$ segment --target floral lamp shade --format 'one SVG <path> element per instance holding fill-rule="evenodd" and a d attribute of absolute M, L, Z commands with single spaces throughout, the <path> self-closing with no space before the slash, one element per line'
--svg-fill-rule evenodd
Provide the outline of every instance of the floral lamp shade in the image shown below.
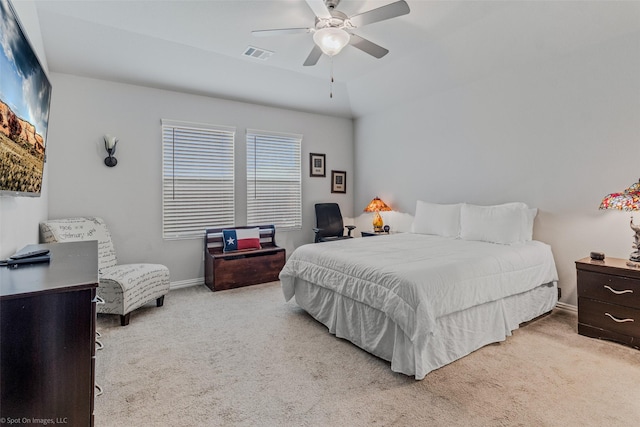
<path fill-rule="evenodd" d="M 640 180 L 620 193 L 612 193 L 604 197 L 600 205 L 599 209 L 612 209 L 624 211 L 640 211 Z M 633 217 L 631 217 L 630 226 L 635 233 L 633 247 L 635 251 L 631 253 L 630 258 L 631 264 L 627 264 L 636 267 L 640 267 L 640 254 L 640 226 L 634 224 Z"/>
<path fill-rule="evenodd" d="M 376 212 L 372 224 L 375 231 L 382 231 L 383 227 L 383 222 L 382 218 L 379 213 L 381 211 L 390 211 L 392 210 L 387 204 L 377 197 L 375 197 L 367 206 L 364 210 L 364 212 Z"/>
<path fill-rule="evenodd" d="M 612 193 L 604 197 L 600 205 L 599 209 L 613 209 L 627 211 L 640 211 L 640 179 L 639 182 L 635 183 L 626 189 L 621 193 Z"/>

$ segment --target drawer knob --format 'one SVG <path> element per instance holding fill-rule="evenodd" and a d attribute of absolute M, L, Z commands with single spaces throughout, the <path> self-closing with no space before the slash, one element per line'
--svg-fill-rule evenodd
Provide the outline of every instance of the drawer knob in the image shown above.
<path fill-rule="evenodd" d="M 608 289 L 608 290 L 617 295 L 619 295 L 627 293 L 633 293 L 633 290 L 628 289 L 619 291 L 612 288 L 607 285 L 604 285 L 604 288 Z"/>
<path fill-rule="evenodd" d="M 603 313 L 617 323 L 634 322 L 634 319 L 629 318 L 623 319 L 619 319 L 609 313 Z"/>

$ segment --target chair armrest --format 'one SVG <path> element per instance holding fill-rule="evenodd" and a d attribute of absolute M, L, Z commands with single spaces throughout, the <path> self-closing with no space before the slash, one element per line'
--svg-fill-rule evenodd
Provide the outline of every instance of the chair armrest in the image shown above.
<path fill-rule="evenodd" d="M 351 235 L 352 230 L 356 228 L 356 226 L 351 225 L 347 225 L 344 227 L 348 229 L 348 236 L 352 236 Z"/>
<path fill-rule="evenodd" d="M 315 236 L 314 243 L 318 243 L 320 241 L 321 235 L 320 237 L 320 232 L 323 230 L 319 228 L 312 228 L 313 232 L 314 230 Z"/>

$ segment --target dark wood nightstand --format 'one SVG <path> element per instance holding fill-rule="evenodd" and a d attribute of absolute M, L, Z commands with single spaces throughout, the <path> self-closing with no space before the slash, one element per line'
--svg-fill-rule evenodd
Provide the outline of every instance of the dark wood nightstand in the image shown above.
<path fill-rule="evenodd" d="M 392 231 L 387 232 L 381 231 L 383 232 L 366 231 L 362 231 L 361 233 L 361 237 L 367 237 L 374 236 L 385 235 L 394 234 L 394 232 Z"/>
<path fill-rule="evenodd" d="M 589 258 L 584 258 L 576 262 L 577 274 L 578 306 L 578 333 L 585 336 L 615 341 L 636 348 L 640 348 L 640 268 L 628 267 L 626 259 L 608 258 L 602 261 L 596 261 Z"/>

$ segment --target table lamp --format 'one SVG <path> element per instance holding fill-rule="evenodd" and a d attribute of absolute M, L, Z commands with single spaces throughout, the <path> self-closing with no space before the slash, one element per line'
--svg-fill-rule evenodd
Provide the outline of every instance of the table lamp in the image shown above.
<path fill-rule="evenodd" d="M 612 193 L 604 197 L 600 205 L 599 209 L 612 209 L 626 211 L 640 211 L 640 179 L 639 182 L 635 183 L 626 189 L 621 193 Z M 636 250 L 631 253 L 629 260 L 633 263 L 627 263 L 640 268 L 640 260 L 640 225 L 635 225 L 633 221 L 633 216 L 631 216 L 630 227 L 635 232 L 634 239 L 634 244 L 631 246 Z"/>
<path fill-rule="evenodd" d="M 391 211 L 392 209 L 380 199 L 376 196 L 368 205 L 364 210 L 364 212 L 376 212 L 373 221 L 373 228 L 375 232 L 383 232 L 383 222 L 382 218 L 379 213 L 381 211 Z"/>

